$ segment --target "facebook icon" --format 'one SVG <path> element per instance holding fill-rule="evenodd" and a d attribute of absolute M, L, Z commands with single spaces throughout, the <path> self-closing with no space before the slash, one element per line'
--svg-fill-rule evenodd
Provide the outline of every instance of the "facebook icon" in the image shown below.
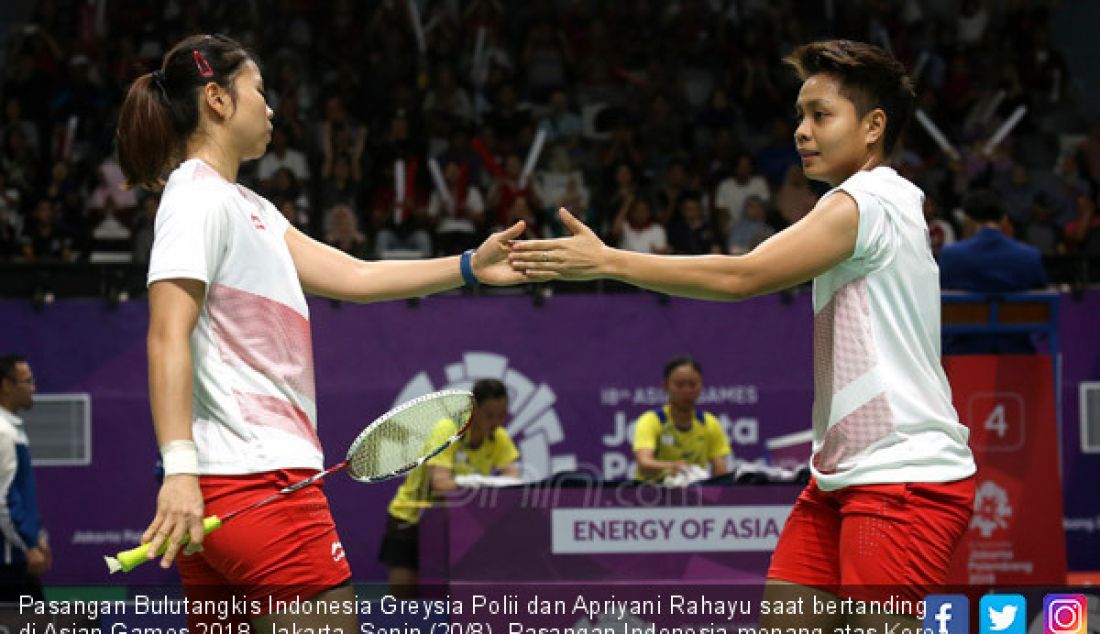
<path fill-rule="evenodd" d="M 969 634 L 969 609 L 968 598 L 963 595 L 928 595 L 925 600 L 924 631 L 930 634 Z"/>

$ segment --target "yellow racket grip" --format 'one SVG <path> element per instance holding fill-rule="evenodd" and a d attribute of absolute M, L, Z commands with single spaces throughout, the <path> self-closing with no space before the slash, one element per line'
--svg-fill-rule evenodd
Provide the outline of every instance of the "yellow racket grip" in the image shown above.
<path fill-rule="evenodd" d="M 143 563 L 149 560 L 147 555 L 151 543 L 146 543 L 134 548 L 117 553 L 114 557 L 104 556 L 110 575 L 119 572 L 128 572 Z M 212 515 L 203 519 L 203 528 L 205 535 L 210 533 L 222 525 L 222 521 L 218 516 Z M 163 542 L 157 552 L 157 556 L 161 555 L 167 550 L 168 544 Z M 184 534 L 181 546 L 189 541 L 189 536 Z"/>

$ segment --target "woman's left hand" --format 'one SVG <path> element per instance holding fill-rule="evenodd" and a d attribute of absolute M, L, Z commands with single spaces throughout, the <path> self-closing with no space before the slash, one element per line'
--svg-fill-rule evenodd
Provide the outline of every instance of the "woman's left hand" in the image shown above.
<path fill-rule="evenodd" d="M 493 234 L 482 243 L 473 255 L 471 263 L 474 274 L 481 283 L 492 285 L 512 285 L 532 281 L 526 274 L 513 268 L 509 263 L 508 258 L 511 251 L 511 242 L 521 237 L 526 229 L 526 224 L 521 220 L 504 230 Z"/>

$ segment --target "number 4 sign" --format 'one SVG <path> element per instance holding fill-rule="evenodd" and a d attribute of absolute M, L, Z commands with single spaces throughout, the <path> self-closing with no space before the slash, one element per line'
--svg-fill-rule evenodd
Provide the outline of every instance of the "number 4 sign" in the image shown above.
<path fill-rule="evenodd" d="M 969 396 L 967 403 L 967 415 L 972 427 L 979 427 L 984 433 L 984 446 L 987 451 L 1002 452 L 1019 450 L 1023 447 L 1025 436 L 1025 411 L 1023 395 L 1013 392 L 994 392 L 992 393 L 976 393 Z"/>

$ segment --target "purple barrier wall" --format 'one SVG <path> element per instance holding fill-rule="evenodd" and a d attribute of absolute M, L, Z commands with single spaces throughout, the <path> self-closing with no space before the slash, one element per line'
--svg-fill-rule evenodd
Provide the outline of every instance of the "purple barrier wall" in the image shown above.
<path fill-rule="evenodd" d="M 697 357 L 705 371 L 704 407 L 722 417 L 738 456 L 751 459 L 765 454 L 765 441 L 808 429 L 811 398 L 811 308 L 806 293 L 787 303 L 774 296 L 731 305 L 674 299 L 663 305 L 653 295 L 557 296 L 538 308 L 526 297 L 433 297 L 412 308 L 404 303 L 335 307 L 324 301 L 311 301 L 321 437 L 330 463 L 339 459 L 362 426 L 396 402 L 431 389 L 464 385 L 481 376 L 501 377 L 513 394 L 510 429 L 523 455 L 525 471 L 531 479 L 557 470 L 583 470 L 610 478 L 625 478 L 630 466 L 628 423 L 644 410 L 663 402 L 659 376 L 665 360 L 685 353 Z M 55 566 L 46 583 L 107 583 L 102 555 L 133 544 L 151 516 L 156 488 L 153 471 L 157 455 L 147 403 L 144 346 L 148 306 L 135 300 L 110 311 L 100 301 L 61 301 L 36 314 L 27 302 L 0 302 L 0 350 L 22 350 L 34 365 L 41 393 L 86 392 L 92 395 L 92 465 L 85 467 L 42 467 L 37 470 L 41 500 L 55 549 Z M 1096 517 L 1088 496 L 1074 485 L 1100 475 L 1098 457 L 1079 454 L 1077 383 L 1100 376 L 1100 346 L 1093 344 L 1100 293 L 1091 293 L 1081 302 L 1065 299 L 1062 316 L 1065 363 L 1064 400 L 1067 516 Z M 357 580 L 378 580 L 385 574 L 375 559 L 388 502 L 397 482 L 365 486 L 337 474 L 326 487 Z M 1100 555 L 1084 548 L 1085 532 L 1079 545 L 1070 533 L 1071 568 L 1100 568 Z M 148 568 L 128 575 L 127 583 L 172 581 L 176 574 Z"/>

